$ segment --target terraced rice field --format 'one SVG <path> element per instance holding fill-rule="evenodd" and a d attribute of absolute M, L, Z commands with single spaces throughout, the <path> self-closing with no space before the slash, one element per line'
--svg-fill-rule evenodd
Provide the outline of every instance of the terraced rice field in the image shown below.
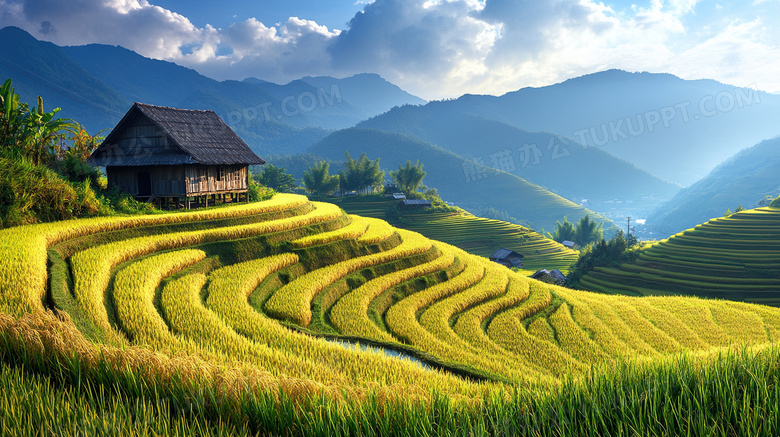
<path fill-rule="evenodd" d="M 626 359 L 649 360 L 684 351 L 706 351 L 735 344 L 758 345 L 780 340 L 780 311 L 760 306 L 690 298 L 609 296 L 565 289 L 534 281 L 466 251 L 407 230 L 396 229 L 379 220 L 346 215 L 333 204 L 313 202 L 297 195 L 279 195 L 265 202 L 200 211 L 152 216 L 86 219 L 8 229 L 0 232 L 0 333 L 15 354 L 36 354 L 83 375 L 118 375 L 118 380 L 184 396 L 183 391 L 208 389 L 210 403 L 249 419 L 262 421 L 243 409 L 264 392 L 297 400 L 320 395 L 336 400 L 336 412 L 339 400 L 396 399 L 424 402 L 440 395 L 467 406 L 511 398 L 517 389 L 540 390 L 586 375 L 592 365 L 607 365 Z M 325 337 L 360 341 L 415 356 L 427 364 L 326 341 Z M 54 307 L 69 316 L 58 320 L 43 312 Z M 757 223 L 774 212 L 760 211 L 747 223 Z M 293 410 L 308 408 L 304 401 Z"/>
<path fill-rule="evenodd" d="M 780 307 L 780 209 L 767 207 L 740 212 L 725 218 L 717 218 L 671 237 L 643 250 L 635 263 L 624 264 L 617 268 L 597 268 L 582 279 L 581 283 L 584 288 L 594 291 L 638 295 L 658 295 L 681 294 L 758 303 Z"/>
<path fill-rule="evenodd" d="M 448 243 L 476 255 L 487 257 L 503 246 L 524 255 L 524 269 L 521 273 L 529 275 L 540 269 L 560 269 L 565 275 L 571 265 L 577 260 L 578 254 L 528 228 L 503 221 L 478 217 L 461 209 L 457 212 L 445 212 L 409 211 L 404 213 L 402 219 L 394 222 L 395 226 L 417 232 L 429 238 Z M 369 217 L 384 218 L 386 209 L 395 203 L 379 197 L 373 200 L 353 199 L 347 198 L 334 201 L 348 213 Z"/>

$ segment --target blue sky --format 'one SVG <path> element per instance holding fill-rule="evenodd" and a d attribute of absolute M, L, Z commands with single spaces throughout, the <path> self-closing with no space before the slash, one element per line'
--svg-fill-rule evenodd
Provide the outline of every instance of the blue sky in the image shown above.
<path fill-rule="evenodd" d="M 193 0 L 0 0 L 0 26 L 17 25 L 37 38 L 64 45 L 95 43 L 122 45 L 145 56 L 172 61 L 219 80 L 253 76 L 282 84 L 306 75 L 347 76 L 363 72 L 377 73 L 403 88 L 426 99 L 452 98 L 465 93 L 500 94 L 527 86 L 541 86 L 609 68 L 671 73 L 687 79 L 710 78 L 738 86 L 753 86 L 766 91 L 780 93 L 780 0 L 644 0 L 640 1 L 556 0 L 287 0 L 283 1 Z"/>
<path fill-rule="evenodd" d="M 220 0 L 216 9 L 214 0 L 159 0 L 152 3 L 187 16 L 197 27 L 202 27 L 208 24 L 224 28 L 237 21 L 243 21 L 253 17 L 268 25 L 287 21 L 288 17 L 295 16 L 313 20 L 332 29 L 346 29 L 349 21 L 364 5 L 354 0 L 260 0 L 256 1 L 236 0 Z"/>

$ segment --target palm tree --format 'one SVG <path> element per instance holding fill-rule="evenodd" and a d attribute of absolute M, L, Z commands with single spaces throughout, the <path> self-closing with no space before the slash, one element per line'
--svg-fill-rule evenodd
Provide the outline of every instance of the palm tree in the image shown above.
<path fill-rule="evenodd" d="M 55 119 L 56 114 L 60 111 L 60 107 L 46 113 L 43 108 L 43 99 L 39 96 L 37 100 L 37 108 L 33 111 L 26 103 L 19 103 L 19 97 L 12 85 L 10 78 L 0 88 L 0 149 L 5 156 L 14 159 L 26 158 L 36 165 L 44 163 L 56 155 L 58 146 L 56 142 L 64 132 L 75 132 L 75 126 L 71 119 Z"/>
<path fill-rule="evenodd" d="M 414 166 L 411 165 L 411 161 L 407 160 L 405 168 L 399 164 L 398 170 L 390 172 L 390 175 L 393 179 L 396 185 L 404 192 L 408 194 L 416 192 L 422 184 L 423 178 L 428 174 L 423 169 L 423 165 L 417 160 Z"/>
<path fill-rule="evenodd" d="M 576 230 L 575 239 L 574 241 L 581 246 L 584 246 L 592 242 L 597 242 L 603 239 L 603 223 L 598 223 L 590 219 L 589 214 L 587 214 L 579 220 Z"/>
<path fill-rule="evenodd" d="M 557 225 L 552 235 L 552 239 L 557 242 L 561 243 L 568 240 L 571 241 L 576 241 L 576 231 L 575 227 L 573 223 L 568 221 L 566 217 L 564 217 L 562 222 L 557 220 Z"/>
<path fill-rule="evenodd" d="M 344 170 L 339 171 L 339 179 L 342 192 L 354 190 L 358 192 L 366 193 L 375 187 L 381 187 L 384 180 L 384 171 L 380 171 L 379 158 L 375 159 L 373 162 L 368 159 L 365 153 L 362 154 L 358 161 L 353 160 L 348 152 L 344 151 L 347 158 Z"/>
<path fill-rule="evenodd" d="M 321 161 L 314 164 L 304 172 L 303 179 L 303 184 L 308 191 L 316 195 L 326 195 L 330 194 L 338 188 L 339 184 L 339 176 L 329 174 L 329 162 Z"/>

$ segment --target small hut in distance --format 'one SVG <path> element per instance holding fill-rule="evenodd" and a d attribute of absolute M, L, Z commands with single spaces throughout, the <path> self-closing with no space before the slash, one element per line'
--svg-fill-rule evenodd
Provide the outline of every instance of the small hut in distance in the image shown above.
<path fill-rule="evenodd" d="M 522 258 L 523 260 L 524 256 L 516 252 L 505 248 L 501 248 L 496 251 L 489 257 L 490 261 L 498 262 L 498 263 L 510 268 L 512 267 L 521 268 L 523 267 Z"/>
<path fill-rule="evenodd" d="M 567 280 L 565 275 L 558 269 L 549 270 L 545 269 L 541 269 L 536 271 L 531 277 L 532 279 L 536 279 L 544 282 L 551 283 L 562 286 L 566 285 Z"/>
<path fill-rule="evenodd" d="M 253 153 L 249 148 L 214 111 L 188 110 L 135 103 L 122 119 L 90 157 L 88 161 L 91 165 L 105 167 L 109 186 L 117 186 L 138 200 L 159 203 L 166 202 L 189 208 L 194 204 L 208 206 L 210 200 L 233 201 L 248 200 L 248 165 L 266 164 L 264 160 Z"/>
<path fill-rule="evenodd" d="M 561 244 L 565 246 L 567 248 L 573 250 L 575 250 L 577 245 L 576 244 L 575 242 L 568 240 L 564 240 Z"/>

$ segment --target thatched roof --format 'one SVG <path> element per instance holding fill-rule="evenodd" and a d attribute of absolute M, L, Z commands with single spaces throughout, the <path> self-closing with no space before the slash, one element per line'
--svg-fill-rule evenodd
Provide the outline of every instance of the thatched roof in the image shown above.
<path fill-rule="evenodd" d="M 492 260 L 502 260 L 510 258 L 510 257 L 523 258 L 524 256 L 513 251 L 509 249 L 504 248 L 500 248 L 492 254 L 489 258 Z"/>
<path fill-rule="evenodd" d="M 502 264 L 507 263 L 514 267 L 522 267 L 522 260 L 524 256 L 512 250 L 504 248 L 500 248 L 492 254 L 489 258 L 492 261 L 498 262 Z"/>
<path fill-rule="evenodd" d="M 430 201 L 429 200 L 419 199 L 405 199 L 405 197 L 404 196 L 404 200 L 401 201 L 401 205 L 407 207 L 431 207 L 432 205 Z"/>
<path fill-rule="evenodd" d="M 562 272 L 558 269 L 554 269 L 550 271 L 546 269 L 537 270 L 531 277 L 533 279 L 541 280 L 546 277 L 552 278 L 557 284 L 562 285 L 566 285 L 566 276 L 562 274 Z"/>
<path fill-rule="evenodd" d="M 264 160 L 253 153 L 243 141 L 214 111 L 181 109 L 135 103 L 89 159 L 89 163 L 96 166 L 134 166 L 195 164 L 210 165 L 244 165 L 265 164 Z M 139 137 L 127 131 L 138 122 L 141 117 L 148 119 L 156 129 L 155 136 L 162 136 L 162 142 L 159 138 Z"/>

